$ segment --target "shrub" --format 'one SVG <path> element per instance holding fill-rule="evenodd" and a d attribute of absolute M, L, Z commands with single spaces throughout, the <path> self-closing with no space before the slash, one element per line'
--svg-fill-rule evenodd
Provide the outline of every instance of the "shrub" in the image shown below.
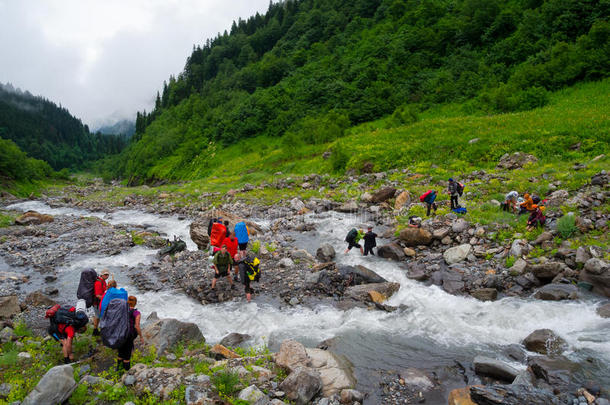
<path fill-rule="evenodd" d="M 239 383 L 239 375 L 235 372 L 225 370 L 221 370 L 211 376 L 211 382 L 216 388 L 220 394 L 231 395 L 237 391 L 237 387 Z"/>
<path fill-rule="evenodd" d="M 417 106 L 413 105 L 403 105 L 396 108 L 391 117 L 391 123 L 395 126 L 400 126 L 412 124 L 418 121 L 418 110 Z"/>
<path fill-rule="evenodd" d="M 508 256 L 506 259 L 505 263 L 505 267 L 508 268 L 512 267 L 516 261 L 516 258 L 513 256 Z"/>
<path fill-rule="evenodd" d="M 258 254 L 260 250 L 260 246 L 261 242 L 258 240 L 257 240 L 252 243 L 252 245 L 251 250 L 256 254 Z"/>
<path fill-rule="evenodd" d="M 575 223 L 576 222 L 575 218 L 573 214 L 568 214 L 561 217 L 557 222 L 557 230 L 563 239 L 567 239 L 576 234 L 578 229 Z"/>

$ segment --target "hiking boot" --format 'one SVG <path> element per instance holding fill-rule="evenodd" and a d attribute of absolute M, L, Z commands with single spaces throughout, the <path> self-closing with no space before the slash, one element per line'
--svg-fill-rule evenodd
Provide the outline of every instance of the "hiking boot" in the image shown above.
<path fill-rule="evenodd" d="M 99 328 L 98 330 L 97 328 L 93 330 L 92 335 L 95 336 L 99 336 L 100 334 Z"/>
<path fill-rule="evenodd" d="M 233 290 L 235 289 L 235 285 L 233 284 L 231 284 L 230 289 Z"/>

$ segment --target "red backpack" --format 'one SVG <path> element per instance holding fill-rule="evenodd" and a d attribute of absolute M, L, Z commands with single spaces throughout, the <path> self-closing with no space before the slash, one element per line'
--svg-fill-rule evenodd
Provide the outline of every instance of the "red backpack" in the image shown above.
<path fill-rule="evenodd" d="M 432 190 L 429 190 L 423 194 L 419 197 L 420 201 L 420 202 L 424 202 L 427 197 L 432 193 Z"/>
<path fill-rule="evenodd" d="M 226 228 L 223 224 L 219 223 L 214 223 L 211 230 L 210 240 L 210 244 L 213 246 L 220 247 L 226 236 Z"/>

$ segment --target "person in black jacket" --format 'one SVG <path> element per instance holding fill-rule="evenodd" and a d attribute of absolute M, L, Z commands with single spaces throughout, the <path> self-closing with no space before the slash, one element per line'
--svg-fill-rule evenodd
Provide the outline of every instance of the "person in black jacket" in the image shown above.
<path fill-rule="evenodd" d="M 376 240 L 377 234 L 372 231 L 373 227 L 369 225 L 367 233 L 364 236 L 364 256 L 367 256 L 368 254 L 369 253 L 374 256 L 373 249 L 376 245 Z"/>

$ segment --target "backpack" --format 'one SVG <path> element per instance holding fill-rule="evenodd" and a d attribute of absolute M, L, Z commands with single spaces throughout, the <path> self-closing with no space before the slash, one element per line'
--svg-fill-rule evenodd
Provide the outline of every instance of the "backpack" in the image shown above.
<path fill-rule="evenodd" d="M 533 197 L 532 195 L 532 200 L 534 204 L 539 204 L 541 200 L 539 196 L 534 195 Z"/>
<path fill-rule="evenodd" d="M 215 218 L 210 218 L 208 225 L 208 229 L 207 230 L 208 236 L 211 236 L 212 227 L 216 220 Z"/>
<path fill-rule="evenodd" d="M 467 213 L 467 209 L 463 207 L 458 207 L 451 210 L 457 214 L 465 214 Z"/>
<path fill-rule="evenodd" d="M 77 291 L 77 298 L 85 300 L 86 306 L 88 308 L 92 306 L 94 301 L 94 286 L 98 276 L 94 269 L 86 269 L 81 272 L 80 280 Z"/>
<path fill-rule="evenodd" d="M 116 297 L 109 302 L 100 322 L 100 332 L 103 344 L 109 348 L 116 349 L 122 346 L 130 336 L 130 309 L 127 301 Z"/>
<path fill-rule="evenodd" d="M 461 196 L 462 196 L 464 191 L 465 185 L 462 183 L 458 182 L 457 185 L 457 191 L 460 197 Z"/>
<path fill-rule="evenodd" d="M 86 314 L 82 311 L 75 311 L 75 307 L 68 305 L 58 306 L 60 305 L 55 305 L 46 311 L 45 317 L 48 317 L 52 323 L 59 324 L 64 324 L 70 326 L 72 326 L 76 329 L 86 326 L 89 320 Z"/>
<path fill-rule="evenodd" d="M 211 228 L 210 243 L 213 246 L 220 247 L 226 236 L 226 228 L 223 224 L 219 223 L 214 223 Z"/>
<path fill-rule="evenodd" d="M 100 318 L 102 317 L 109 303 L 114 299 L 118 298 L 127 301 L 128 297 L 127 291 L 121 287 L 120 289 L 114 288 L 109 288 L 106 292 L 102 300 L 100 308 Z"/>
<path fill-rule="evenodd" d="M 344 241 L 349 243 L 354 241 L 357 236 L 358 232 L 356 228 L 352 228 L 348 233 Z"/>
<path fill-rule="evenodd" d="M 249 241 L 249 236 L 247 227 L 245 223 L 246 222 L 239 222 L 235 225 L 234 229 L 235 235 L 237 239 L 239 244 L 246 243 Z"/>
<path fill-rule="evenodd" d="M 247 266 L 246 270 L 246 274 L 251 281 L 259 281 L 260 277 L 260 271 L 259 264 L 260 266 L 260 261 L 257 257 L 247 256 L 244 262 Z"/>
<path fill-rule="evenodd" d="M 429 190 L 427 191 L 419 197 L 420 201 L 421 202 L 425 202 L 425 200 L 432 192 L 432 190 Z"/>

